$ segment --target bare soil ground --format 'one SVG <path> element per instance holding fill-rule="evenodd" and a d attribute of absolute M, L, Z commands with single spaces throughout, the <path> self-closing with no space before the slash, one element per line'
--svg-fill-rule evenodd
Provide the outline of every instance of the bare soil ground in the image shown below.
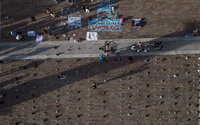
<path fill-rule="evenodd" d="M 44 40 L 64 40 L 63 34 L 66 34 L 68 38 L 72 36 L 72 34 L 76 33 L 77 37 L 84 38 L 86 37 L 86 33 L 88 30 L 88 18 L 96 17 L 97 11 L 97 2 L 101 1 L 103 0 L 95 0 L 92 2 L 89 0 L 80 0 L 75 4 L 70 4 L 64 1 L 63 1 L 56 5 L 52 0 L 5 0 L 2 3 L 2 11 L 1 16 L 6 15 L 10 16 L 10 19 L 4 19 L 2 16 L 2 20 L 1 27 L 2 33 L 6 33 L 7 35 L 2 36 L 1 41 L 16 41 L 15 38 L 10 35 L 10 31 L 14 29 L 18 31 L 23 32 L 25 36 L 25 41 L 35 40 L 35 38 L 28 38 L 26 34 L 28 30 L 34 30 L 38 33 L 44 34 L 42 30 L 43 30 L 45 26 L 51 26 L 53 31 L 53 35 L 49 35 L 45 34 Z M 157 0 L 111 0 L 115 3 L 118 13 L 118 17 L 122 17 L 126 20 L 123 25 L 123 32 L 99 32 L 99 39 L 112 39 L 133 38 L 156 37 L 162 37 L 183 36 L 188 33 L 192 33 L 193 30 L 200 28 L 199 25 L 200 17 L 198 13 L 200 12 L 200 0 L 180 0 L 167 0 L 169 1 Z M 80 10 L 72 13 L 82 15 L 82 21 L 83 29 L 74 30 L 64 29 L 58 29 L 58 23 L 63 20 L 67 21 L 67 18 L 60 18 L 60 12 L 61 8 L 65 9 L 68 7 L 71 9 L 77 5 L 86 5 L 90 7 L 91 12 L 87 15 L 83 10 L 79 9 Z M 144 18 L 146 21 L 146 25 L 141 29 L 133 29 L 131 26 L 131 18 Z M 48 6 L 53 12 L 57 15 L 55 19 L 46 14 L 45 11 Z M 31 21 L 30 18 L 31 16 L 35 16 L 38 21 Z"/>
<path fill-rule="evenodd" d="M 36 60 L 20 60 L 1 65 L 0 81 L 0 94 L 5 95 L 0 101 L 0 120 L 3 125 L 11 124 L 42 125 L 53 125 L 57 124 L 62 125 L 145 125 L 196 125 L 198 120 L 198 81 L 199 77 L 197 71 L 199 63 L 199 55 L 179 55 L 177 56 L 145 56 L 133 57 L 133 62 L 128 62 L 128 57 L 123 57 L 121 62 L 113 62 L 114 58 L 108 58 L 108 62 L 100 63 L 97 58 L 75 59 L 58 59 Z M 58 74 L 67 75 L 66 79 L 62 80 L 57 77 Z M 91 89 L 93 82 L 97 83 L 97 89 Z"/>

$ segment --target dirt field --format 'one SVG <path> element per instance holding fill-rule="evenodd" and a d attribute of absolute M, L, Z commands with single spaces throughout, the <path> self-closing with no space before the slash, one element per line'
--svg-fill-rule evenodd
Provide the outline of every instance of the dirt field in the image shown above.
<path fill-rule="evenodd" d="M 45 35 L 43 40 L 64 40 L 63 34 L 66 34 L 68 38 L 72 37 L 72 34 L 76 33 L 77 37 L 84 38 L 86 37 L 86 33 L 88 30 L 88 18 L 96 17 L 97 11 L 97 2 L 101 1 L 103 0 L 94 0 L 94 2 L 90 2 L 90 0 L 81 0 L 75 4 L 70 4 L 64 1 L 56 4 L 51 0 L 3 0 L 2 3 L 2 16 L 7 15 L 11 18 L 7 19 L 2 17 L 2 33 L 7 33 L 3 35 L 1 41 L 16 41 L 15 38 L 10 35 L 10 31 L 14 29 L 21 32 L 26 36 L 25 41 L 35 40 L 35 38 L 28 38 L 26 34 L 28 30 L 34 30 L 38 33 L 44 34 L 42 30 L 43 30 L 45 26 L 50 26 L 52 29 L 53 35 Z M 200 12 L 200 0 L 169 0 L 167 1 L 159 0 L 111 0 L 115 3 L 120 19 L 122 16 L 125 20 L 123 27 L 123 32 L 99 32 L 99 39 L 112 39 L 133 38 L 156 37 L 183 36 L 188 33 L 192 33 L 192 30 L 199 29 L 199 25 L 200 17 L 198 13 Z M 67 21 L 67 18 L 60 18 L 60 12 L 61 8 L 66 9 L 68 6 L 70 10 L 77 5 L 80 6 L 78 11 L 73 12 L 73 14 L 77 14 L 82 16 L 82 24 L 83 28 L 78 30 L 60 29 L 58 27 L 58 23 L 63 20 Z M 133 29 L 131 26 L 131 18 L 144 18 L 147 24 L 141 29 Z M 57 15 L 55 19 L 46 14 L 46 9 L 48 7 Z M 88 5 L 90 8 L 90 13 L 88 14 L 81 10 L 80 7 L 81 5 Z M 30 16 L 35 16 L 38 21 L 31 21 Z"/>
<path fill-rule="evenodd" d="M 7 64 L 1 64 L 0 83 L 0 95 L 4 94 L 0 101 L 0 120 L 3 125 L 23 124 L 28 125 L 53 125 L 57 124 L 62 125 L 145 125 L 196 125 L 198 120 L 198 74 L 197 70 L 199 66 L 199 55 L 181 55 L 177 56 L 161 56 L 133 57 L 133 61 L 129 62 L 126 56 L 119 62 L 114 62 L 112 58 L 108 58 L 108 62 L 99 63 L 96 58 L 80 59 L 67 59 L 27 60 L 23 60 L 11 62 Z M 58 78 L 58 74 L 67 75 L 66 79 L 62 80 Z M 93 82 L 97 83 L 97 89 L 91 89 Z"/>

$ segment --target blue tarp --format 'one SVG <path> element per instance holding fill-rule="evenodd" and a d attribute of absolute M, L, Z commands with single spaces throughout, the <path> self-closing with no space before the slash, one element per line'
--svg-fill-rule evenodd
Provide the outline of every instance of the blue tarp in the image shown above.
<path fill-rule="evenodd" d="M 28 31 L 28 36 L 36 36 L 36 35 L 35 31 Z"/>

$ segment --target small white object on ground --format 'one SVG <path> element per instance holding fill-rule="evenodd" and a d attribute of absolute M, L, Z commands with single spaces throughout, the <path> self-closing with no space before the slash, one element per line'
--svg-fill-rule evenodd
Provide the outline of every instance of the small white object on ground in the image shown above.
<path fill-rule="evenodd" d="M 133 46 L 132 45 L 131 50 L 136 50 L 136 48 L 137 47 Z"/>
<path fill-rule="evenodd" d="M 175 78 L 179 76 L 177 75 L 176 73 L 174 76 Z"/>
<path fill-rule="evenodd" d="M 78 40 L 74 39 L 74 43 L 77 43 L 77 41 Z"/>
<path fill-rule="evenodd" d="M 107 82 L 105 79 L 104 82 Z"/>
<path fill-rule="evenodd" d="M 66 38 L 66 34 L 63 34 L 63 37 Z"/>

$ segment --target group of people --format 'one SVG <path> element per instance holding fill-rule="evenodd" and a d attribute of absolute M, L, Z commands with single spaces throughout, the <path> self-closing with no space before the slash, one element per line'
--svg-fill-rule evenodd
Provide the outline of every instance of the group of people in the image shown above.
<path fill-rule="evenodd" d="M 101 50 L 105 53 L 99 56 L 100 62 L 104 61 L 106 57 L 110 55 L 111 53 L 115 52 L 115 50 L 113 46 L 111 46 L 111 42 L 109 42 L 105 41 L 104 46 L 103 46 L 98 49 Z"/>
<path fill-rule="evenodd" d="M 89 6 L 82 5 L 81 8 L 81 9 L 87 13 L 91 12 L 90 11 Z"/>
<path fill-rule="evenodd" d="M 154 41 L 152 42 L 148 41 L 146 42 L 142 42 L 144 43 L 138 42 L 138 43 L 133 45 L 132 47 L 131 45 L 131 50 L 138 52 L 145 52 L 146 53 L 150 51 L 158 50 L 162 50 L 163 46 L 161 41 Z"/>
<path fill-rule="evenodd" d="M 105 41 L 104 44 L 104 46 L 100 47 L 99 50 L 101 50 L 105 52 L 106 53 L 113 53 L 115 50 L 113 46 L 111 46 L 111 42 L 109 42 Z"/>

